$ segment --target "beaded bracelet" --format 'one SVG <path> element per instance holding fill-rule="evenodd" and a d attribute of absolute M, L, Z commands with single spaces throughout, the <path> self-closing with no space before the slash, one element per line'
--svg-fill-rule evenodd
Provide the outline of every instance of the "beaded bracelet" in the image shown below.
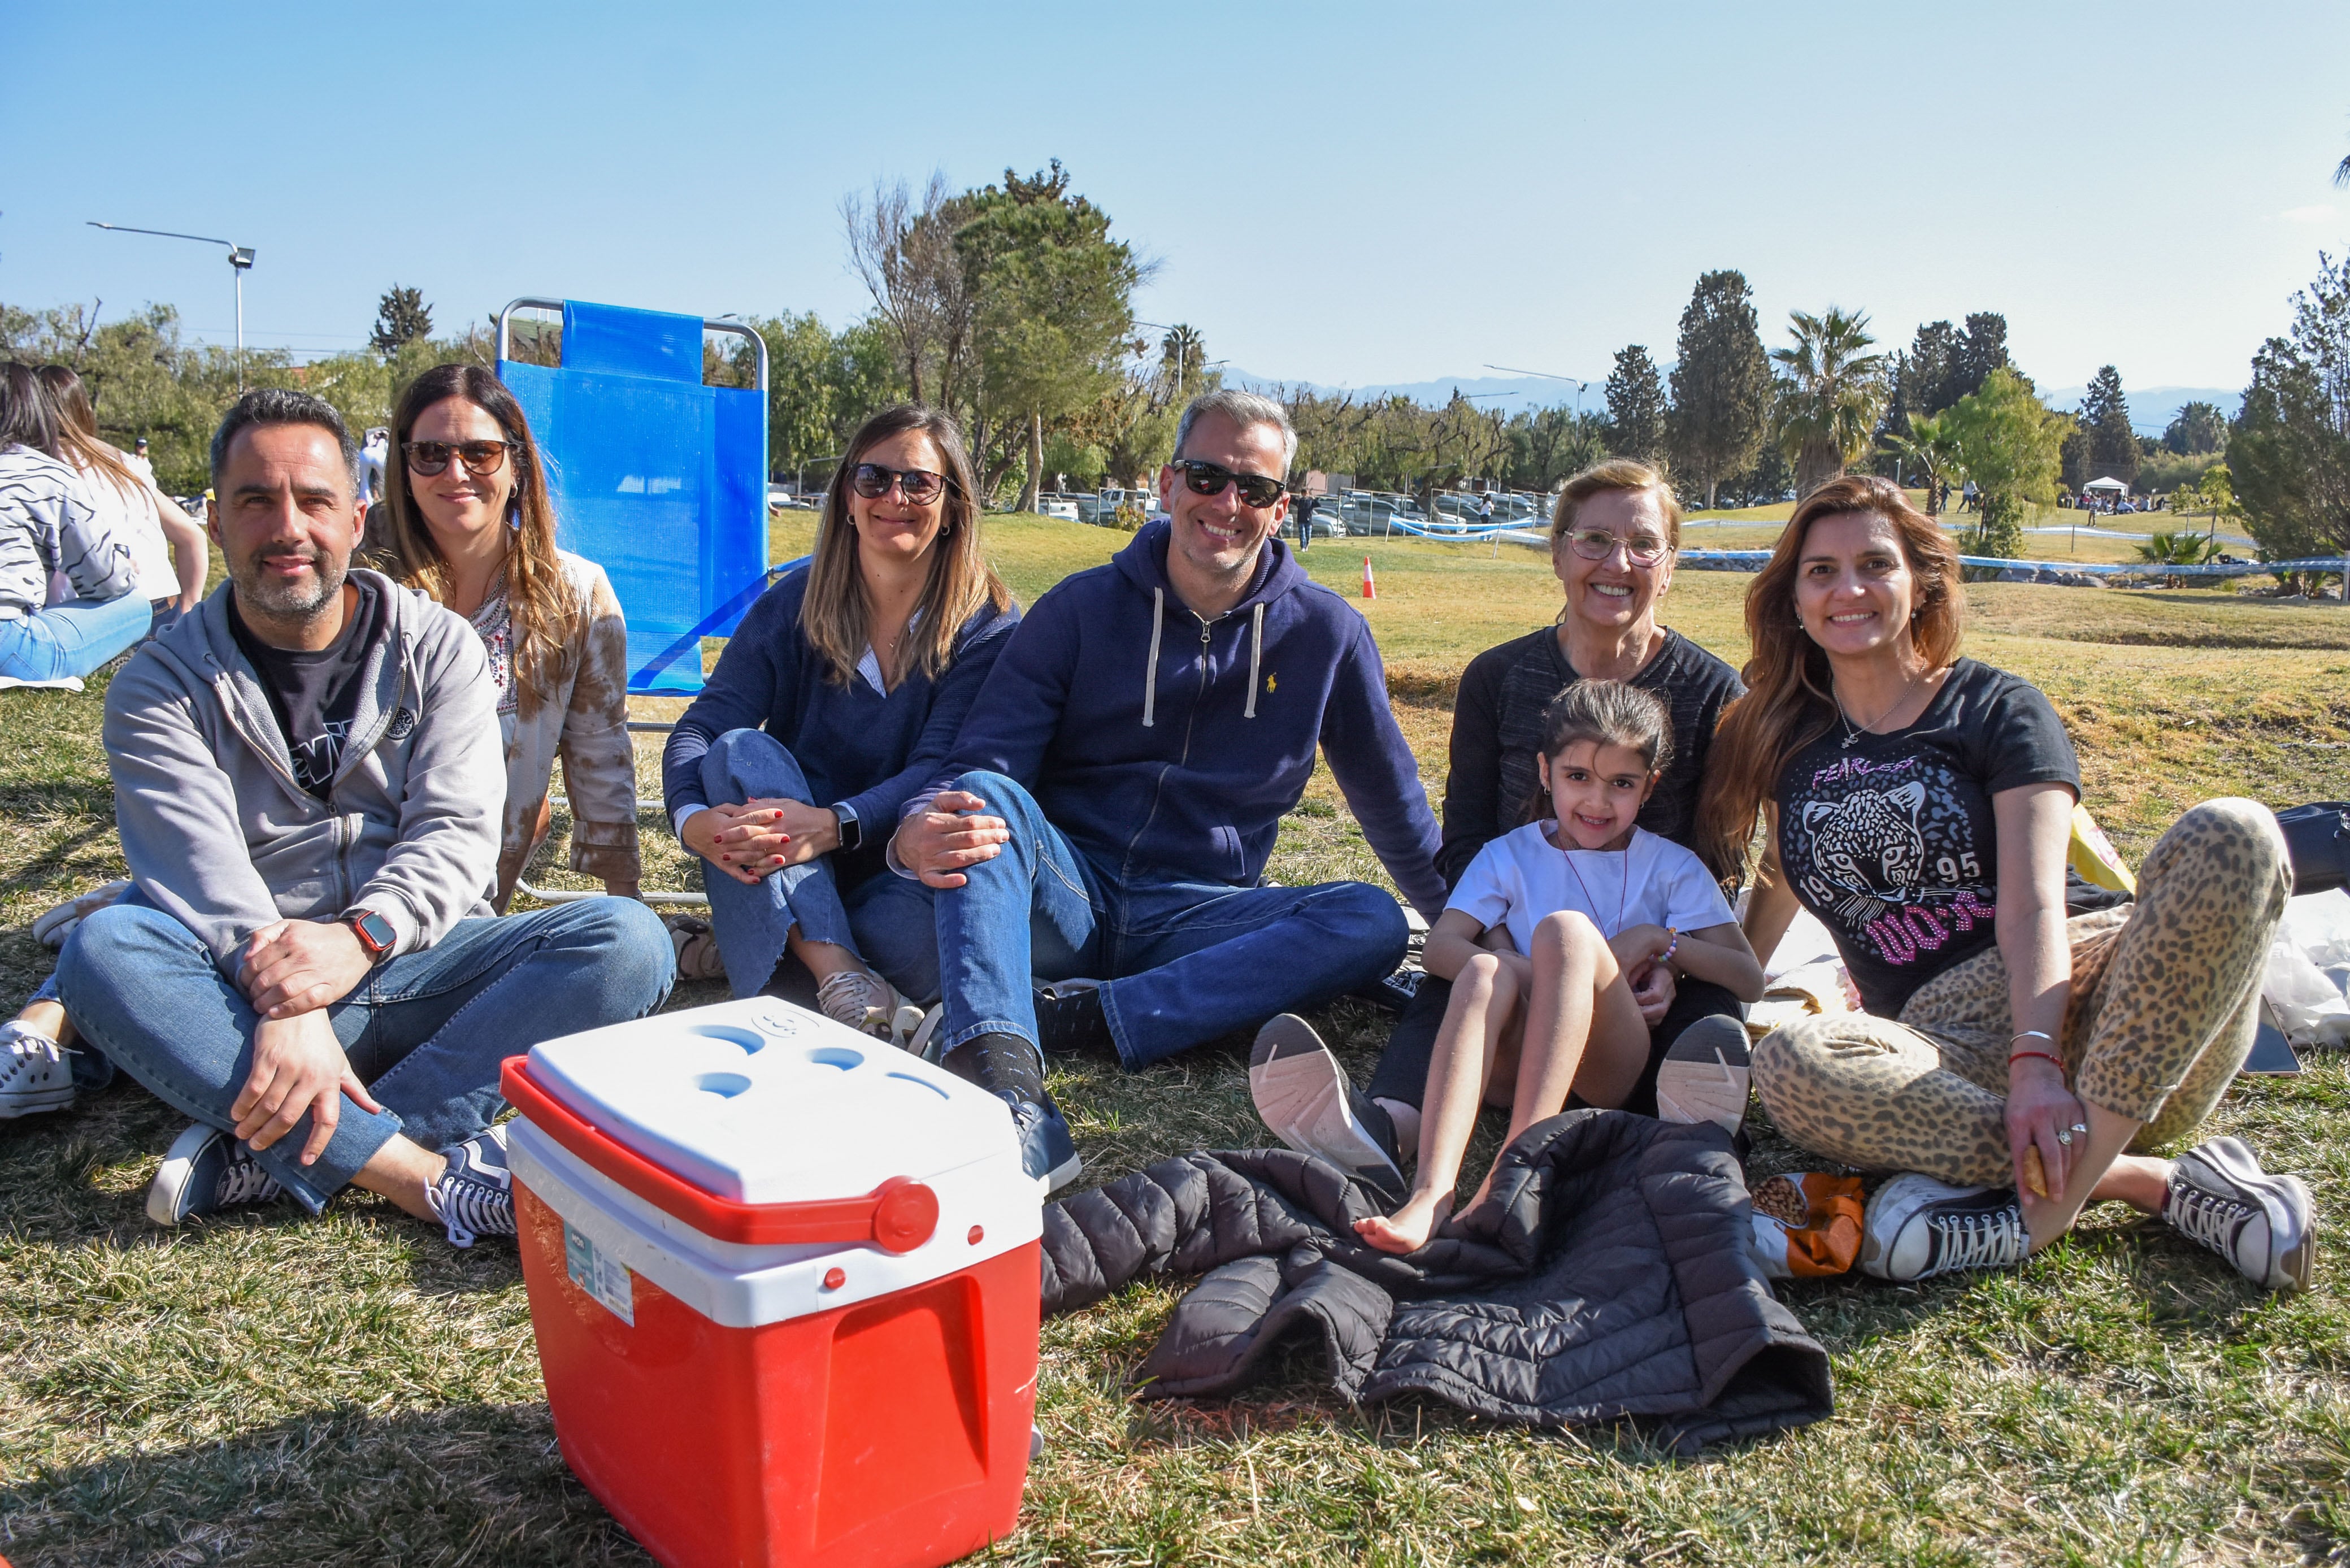
<path fill-rule="evenodd" d="M 2012 1052 L 2008 1059 L 2008 1064 L 2012 1067 L 2016 1061 L 2028 1057 L 2038 1057 L 2058 1066 L 2061 1072 L 2063 1068 L 2063 1064 L 2060 1058 L 2048 1052 L 2034 1050 Z"/>
<path fill-rule="evenodd" d="M 1679 938 L 1678 930 L 1669 928 L 1669 941 L 1668 946 L 1659 957 L 1657 961 L 1669 967 L 1671 960 L 1678 948 Z"/>

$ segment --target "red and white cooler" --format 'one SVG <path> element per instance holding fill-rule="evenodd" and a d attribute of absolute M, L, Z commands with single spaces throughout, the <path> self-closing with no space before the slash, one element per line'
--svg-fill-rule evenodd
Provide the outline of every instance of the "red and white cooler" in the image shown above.
<path fill-rule="evenodd" d="M 560 1450 L 577 1476 L 655 1557 L 666 1564 L 931 1568 L 980 1549 L 1014 1528 L 1025 1476 L 1038 1362 L 1040 1204 L 1003 1102 L 916 1057 L 778 1000 L 755 997 L 550 1040 L 504 1064 L 520 1249 L 536 1341 Z"/>

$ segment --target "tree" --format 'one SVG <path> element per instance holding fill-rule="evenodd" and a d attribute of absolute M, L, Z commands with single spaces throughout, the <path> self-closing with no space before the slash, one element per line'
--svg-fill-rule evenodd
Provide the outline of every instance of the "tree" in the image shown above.
<path fill-rule="evenodd" d="M 1751 506 L 1774 504 L 1787 499 L 1793 488 L 1794 472 L 1786 456 L 1775 441 L 1765 441 L 1752 467 L 1725 483 L 1723 499 L 1731 505 Z"/>
<path fill-rule="evenodd" d="M 963 215 L 961 200 L 951 193 L 942 173 L 933 171 L 918 202 L 905 182 L 876 183 L 869 196 L 846 195 L 840 208 L 851 265 L 874 302 L 875 312 L 891 332 L 911 400 L 951 405 L 971 329 L 971 304 L 965 286 L 965 269 L 953 243 Z"/>
<path fill-rule="evenodd" d="M 2028 380 L 2010 369 L 1993 370 L 1981 389 L 1953 406 L 1943 420 L 1981 497 L 1981 520 L 1973 541 L 1974 553 L 2013 557 L 2022 552 L 2021 523 L 2028 504 L 2050 504 L 2054 500 L 2061 444 L 2072 421 L 2045 408 Z"/>
<path fill-rule="evenodd" d="M 1782 372 L 1773 414 L 1776 438 L 1795 469 L 1795 488 L 1799 499 L 1837 476 L 1869 450 L 1887 396 L 1884 356 L 1865 352 L 1874 343 L 1866 315 L 1832 306 L 1822 316 L 1791 312 L 1792 347 L 1771 351 Z"/>
<path fill-rule="evenodd" d="M 1958 441 L 1948 415 L 1912 413 L 1906 434 L 1888 435 L 1887 442 L 1924 483 L 1928 492 L 1928 512 L 1939 512 L 1942 495 L 1951 480 L 1961 472 L 1963 464 Z"/>
<path fill-rule="evenodd" d="M 407 344 L 429 337 L 432 324 L 430 307 L 424 304 L 420 288 L 404 288 L 395 283 L 380 298 L 377 319 L 369 341 L 370 348 L 387 359 L 395 358 Z"/>
<path fill-rule="evenodd" d="M 769 358 L 769 453 L 772 472 L 778 477 L 827 466 L 844 451 L 848 437 L 873 411 L 905 398 L 907 390 L 890 328 L 871 317 L 834 335 L 814 314 L 786 314 L 748 322 L 765 342 Z M 749 385 L 751 346 L 745 343 L 734 352 L 736 367 Z"/>
<path fill-rule="evenodd" d="M 1513 489 L 1547 493 L 1569 477 L 1601 460 L 1607 455 L 1606 421 L 1601 416 L 1556 407 L 1516 412 L 1504 426 L 1507 452 L 1502 475 L 1504 483 Z"/>
<path fill-rule="evenodd" d="M 1973 388 L 1953 390 L 1961 345 L 1957 332 L 1950 321 L 1942 320 L 1918 326 L 1908 354 L 1896 358 L 1892 376 L 1894 406 L 1909 416 L 1938 414 Z"/>
<path fill-rule="evenodd" d="M 1770 363 L 1757 329 L 1757 316 L 1744 275 L 1727 269 L 1701 274 L 1679 321 L 1677 363 L 1670 376 L 1671 403 L 1669 429 L 1674 470 L 1687 483 L 1705 485 L 1708 507 L 1713 507 L 1721 481 L 1751 466 L 1765 438 L 1772 391 Z"/>
<path fill-rule="evenodd" d="M 1161 340 L 1161 364 L 1164 371 L 1172 375 L 1174 401 L 1180 403 L 1184 400 L 1188 390 L 1198 391 L 1206 364 L 1204 341 L 1201 332 L 1187 324 L 1178 323 L 1167 330 Z"/>
<path fill-rule="evenodd" d="M 2252 380 L 2228 441 L 2228 469 L 2249 531 L 2271 560 L 2334 554 L 2350 547 L 2350 262 L 2336 263 L 2321 254 L 2318 277 L 2293 297 L 2293 319 L 2286 336 L 2270 338 L 2254 358 Z"/>
<path fill-rule="evenodd" d="M 2131 484 L 2136 481 L 2140 459 L 2139 443 L 2131 421 L 2120 378 L 2114 365 L 2102 367 L 2086 389 L 2079 421 L 2085 439 L 2087 479 L 2109 476 Z"/>
<path fill-rule="evenodd" d="M 2221 451 L 2226 443 L 2228 430 L 2226 419 L 2215 404 L 2203 400 L 2189 400 L 2177 410 L 2162 436 L 2162 445 L 2173 453 L 2183 455 L 2203 455 Z"/>
<path fill-rule="evenodd" d="M 1008 470 L 1012 443 L 1003 439 L 1010 428 L 1025 423 L 1026 478 L 1020 506 L 1034 511 L 1043 485 L 1045 428 L 1094 404 L 1114 386 L 1133 330 L 1130 296 L 1148 273 L 1125 244 L 1109 238 L 1109 215 L 1070 189 L 1070 177 L 1056 158 L 1049 169 L 1024 179 L 1007 168 L 1002 184 L 967 194 L 954 241 L 972 308 L 972 431 L 983 467 L 983 488 L 992 491 L 995 475 Z"/>
<path fill-rule="evenodd" d="M 1662 466 L 1665 457 L 1668 412 L 1663 384 L 1645 346 L 1634 344 L 1617 352 L 1605 389 L 1607 410 L 1607 441 L 1610 453 Z"/>
<path fill-rule="evenodd" d="M 2008 325 L 2003 315 L 1981 311 L 1966 317 L 1963 334 L 1955 346 L 1947 379 L 1941 385 L 1939 408 L 1946 408 L 1980 390 L 1995 369 L 2012 369 L 2006 345 Z"/>
<path fill-rule="evenodd" d="M 2212 553 L 2217 553 L 2216 535 L 2218 524 L 2222 517 L 2239 521 L 2243 515 L 2235 497 L 2230 472 L 2223 462 L 2206 470 L 2193 487 L 2178 489 L 2171 497 L 2170 511 L 2188 517 L 2200 512 L 2210 516 L 2209 532 Z"/>

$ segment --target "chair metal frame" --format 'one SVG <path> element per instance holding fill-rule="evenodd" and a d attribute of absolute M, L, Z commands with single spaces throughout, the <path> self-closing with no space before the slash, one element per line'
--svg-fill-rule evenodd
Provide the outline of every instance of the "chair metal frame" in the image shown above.
<path fill-rule="evenodd" d="M 501 363 L 511 358 L 511 319 L 515 311 L 535 308 L 562 313 L 567 301 L 541 296 L 520 296 L 508 303 L 495 317 L 496 354 Z M 755 330 L 737 320 L 702 317 L 703 330 L 740 336 L 749 340 L 756 348 L 757 390 L 764 395 L 769 391 L 769 353 L 764 339 Z M 540 888 L 518 875 L 515 889 L 547 905 L 570 902 L 601 895 L 583 890 Z M 639 891 L 639 898 L 650 906 L 707 906 L 708 898 L 702 892 Z M 631 720 L 625 724 L 628 732 L 668 733 L 676 728 L 672 721 Z M 551 794 L 549 803 L 568 809 L 567 797 Z M 782 567 L 769 566 L 765 575 L 769 581 Z"/>

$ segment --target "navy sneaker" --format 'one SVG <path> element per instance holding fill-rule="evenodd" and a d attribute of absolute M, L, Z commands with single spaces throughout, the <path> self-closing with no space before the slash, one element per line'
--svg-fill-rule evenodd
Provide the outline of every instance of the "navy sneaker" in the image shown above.
<path fill-rule="evenodd" d="M 248 1147 L 230 1133 L 199 1123 L 189 1126 L 172 1144 L 151 1186 L 146 1207 L 151 1221 L 170 1227 L 232 1207 L 274 1200 L 282 1195 L 283 1188 L 260 1167 Z"/>
<path fill-rule="evenodd" d="M 507 1126 L 499 1124 L 442 1151 L 447 1163 L 442 1175 L 426 1191 L 428 1202 L 453 1247 L 470 1248 L 481 1235 L 515 1235 L 516 1226 L 506 1144 Z"/>
<path fill-rule="evenodd" d="M 1407 1189 L 1392 1120 L 1387 1112 L 1354 1087 L 1342 1066 L 1305 1019 L 1284 1012 L 1260 1029 L 1251 1052 L 1249 1075 L 1253 1099 L 1265 1126 L 1291 1149 L 1322 1158 L 1399 1202 Z"/>
<path fill-rule="evenodd" d="M 1042 1085 L 1042 1058 L 1035 1045 L 1015 1035 L 990 1032 L 967 1040 L 943 1054 L 940 1065 L 1002 1098 L 1009 1107 L 1022 1149 L 1024 1168 L 1047 1197 L 1076 1180 L 1083 1169 L 1066 1121 Z"/>
<path fill-rule="evenodd" d="M 1084 1168 L 1066 1121 L 1048 1096 L 1039 1100 L 1025 1100 L 1006 1090 L 999 1095 L 1009 1107 L 1021 1144 L 1024 1171 L 1037 1180 L 1041 1193 L 1048 1198 L 1076 1181 Z"/>

